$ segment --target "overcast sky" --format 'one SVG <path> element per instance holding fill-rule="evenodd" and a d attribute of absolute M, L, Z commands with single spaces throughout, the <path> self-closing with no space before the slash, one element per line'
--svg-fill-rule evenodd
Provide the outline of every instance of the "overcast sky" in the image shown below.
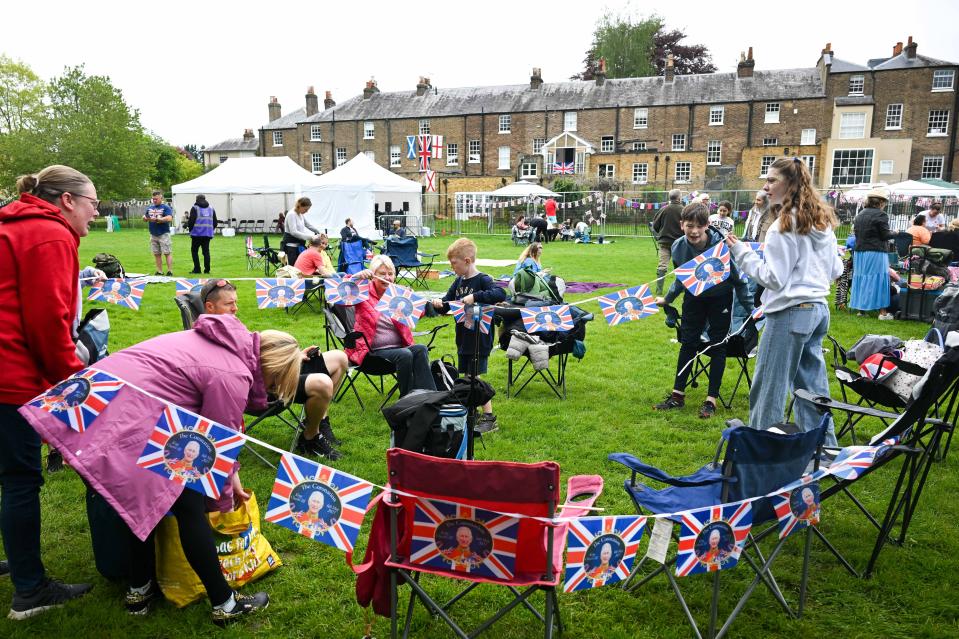
<path fill-rule="evenodd" d="M 860 64 L 873 57 L 890 56 L 894 43 L 913 35 L 920 54 L 959 63 L 959 3 L 952 0 L 872 1 L 807 0 L 752 2 L 687 0 L 683 2 L 595 2 L 490 0 L 438 3 L 374 0 L 351 2 L 172 0 L 149 3 L 47 0 L 30 9 L 17 9 L 17 24 L 8 24 L 0 38 L 0 52 L 26 63 L 45 80 L 57 75 L 68 65 L 86 64 L 87 73 L 108 75 L 132 106 L 139 109 L 144 126 L 172 143 L 206 145 L 241 135 L 244 128 L 258 128 L 266 122 L 269 96 L 277 96 L 285 113 L 303 106 L 307 87 L 314 85 L 321 102 L 327 89 L 339 103 L 361 92 L 367 78 L 374 77 L 382 91 L 413 90 L 419 75 L 427 75 L 437 87 L 527 83 L 532 66 L 542 67 L 545 82 L 560 81 L 579 71 L 594 27 L 604 8 L 632 15 L 660 14 L 668 27 L 686 30 L 687 42 L 706 44 L 719 71 L 734 71 L 740 52 L 753 45 L 757 70 L 814 66 L 824 45 L 831 41 L 836 57 Z"/>

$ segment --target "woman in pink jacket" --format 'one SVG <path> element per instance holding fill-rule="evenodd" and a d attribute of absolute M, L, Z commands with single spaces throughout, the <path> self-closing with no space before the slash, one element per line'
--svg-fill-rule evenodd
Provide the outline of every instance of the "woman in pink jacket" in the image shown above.
<path fill-rule="evenodd" d="M 251 332 L 233 315 L 202 315 L 191 330 L 158 336 L 113 354 L 95 364 L 95 368 L 127 382 L 82 434 L 69 428 L 55 416 L 34 406 L 24 406 L 20 412 L 41 436 L 62 452 L 67 461 L 117 512 L 132 531 L 132 561 L 126 605 L 130 614 L 146 614 L 152 600 L 161 595 L 156 583 L 153 530 L 164 515 L 171 511 L 177 518 L 180 540 L 187 560 L 203 583 L 213 607 L 213 621 L 219 624 L 266 607 L 269 600 L 265 592 L 247 596 L 232 591 L 222 574 L 211 529 L 205 514 L 209 510 L 229 511 L 236 501 L 248 499 L 235 467 L 217 503 L 149 470 L 138 467 L 137 463 L 167 401 L 228 427 L 239 430 L 245 408 L 264 408 L 268 389 L 284 400 L 291 400 L 296 391 L 301 353 L 295 338 L 280 331 Z"/>

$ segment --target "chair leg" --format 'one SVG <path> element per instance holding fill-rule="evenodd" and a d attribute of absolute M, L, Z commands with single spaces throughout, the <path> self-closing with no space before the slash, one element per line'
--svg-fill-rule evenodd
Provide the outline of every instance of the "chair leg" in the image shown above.
<path fill-rule="evenodd" d="M 553 607 L 554 601 L 552 595 L 552 588 L 546 591 L 545 612 L 544 619 L 545 631 L 544 635 L 545 639 L 552 639 L 553 635 L 553 619 L 554 611 Z"/>
<path fill-rule="evenodd" d="M 694 634 L 697 639 L 702 639 L 702 635 L 697 624 L 686 603 L 679 588 L 675 578 L 670 570 L 666 569 L 664 572 L 676 596 L 679 601 L 686 618 L 693 630 Z"/>

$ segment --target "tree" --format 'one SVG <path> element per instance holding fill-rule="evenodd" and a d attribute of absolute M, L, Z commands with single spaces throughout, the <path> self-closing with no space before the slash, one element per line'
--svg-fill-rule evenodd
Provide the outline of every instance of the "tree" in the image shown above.
<path fill-rule="evenodd" d="M 666 57 L 671 53 L 674 57 L 675 74 L 708 73 L 716 72 L 716 68 L 711 62 L 711 57 L 705 45 L 684 45 L 680 42 L 686 37 L 683 31 L 676 29 L 666 31 L 662 18 L 656 15 L 636 20 L 629 17 L 607 13 L 599 20 L 593 34 L 593 42 L 584 59 L 584 70 L 570 79 L 593 80 L 597 61 L 604 57 L 607 65 L 607 78 L 644 77 L 664 74 Z"/>
<path fill-rule="evenodd" d="M 196 162 L 203 163 L 203 153 L 201 149 L 194 144 L 187 144 L 183 148 Z"/>
<path fill-rule="evenodd" d="M 0 54 L 0 193 L 13 195 L 13 185 L 17 176 L 35 171 L 40 167 L 50 163 L 49 140 L 43 129 L 45 118 L 45 107 L 44 103 L 45 85 L 26 64 Z"/>

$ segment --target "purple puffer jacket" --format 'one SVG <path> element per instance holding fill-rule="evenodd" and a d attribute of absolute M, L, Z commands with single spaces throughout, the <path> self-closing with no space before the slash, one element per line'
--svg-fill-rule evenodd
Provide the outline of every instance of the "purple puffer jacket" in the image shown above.
<path fill-rule="evenodd" d="M 244 409 L 263 409 L 266 404 L 266 393 L 259 364 L 259 334 L 250 332 L 236 317 L 229 315 L 202 315 L 191 330 L 158 336 L 118 352 L 96 363 L 94 367 L 135 385 L 158 397 L 234 429 L 241 428 Z M 85 433 L 78 433 L 65 426 L 60 420 L 36 407 L 24 406 L 19 411 L 42 437 L 61 452 L 72 468 L 109 502 L 138 537 L 145 539 L 179 496 L 184 487 L 136 465 L 165 403 L 124 386 Z M 232 508 L 232 489 L 228 480 L 215 508 L 226 511 Z"/>

